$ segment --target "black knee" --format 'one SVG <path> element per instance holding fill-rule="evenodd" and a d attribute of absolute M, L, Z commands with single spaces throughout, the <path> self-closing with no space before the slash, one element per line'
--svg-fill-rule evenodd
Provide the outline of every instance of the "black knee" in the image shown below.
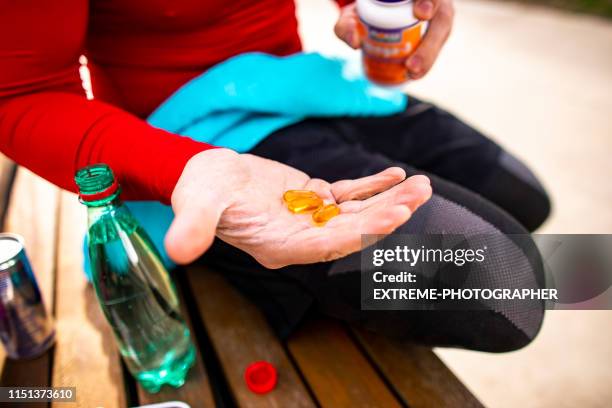
<path fill-rule="evenodd" d="M 474 328 L 474 332 L 469 338 L 463 339 L 464 343 L 464 347 L 474 350 L 490 352 L 506 352 L 515 351 L 525 347 L 533 341 L 539 332 L 543 322 L 544 312 L 543 307 L 538 310 L 533 310 L 529 327 L 527 330 L 517 327 L 515 323 L 506 316 L 500 313 L 491 311 L 475 311 L 472 318 L 476 319 L 480 322 L 479 326 Z"/>
<path fill-rule="evenodd" d="M 399 323 L 400 315 L 395 316 L 397 324 L 376 325 L 372 329 L 402 340 L 414 342 L 434 347 L 454 347 L 477 351 L 497 353 L 515 351 L 525 347 L 533 341 L 539 332 L 543 319 L 543 309 L 535 313 L 531 329 L 526 331 L 517 327 L 512 321 L 502 314 L 488 310 L 426 311 L 407 311 L 403 312 L 404 323 L 410 322 L 402 327 Z M 385 321 L 384 317 L 377 322 Z"/>
<path fill-rule="evenodd" d="M 505 151 L 501 151 L 497 159 L 497 164 L 493 169 L 485 185 L 480 191 L 483 196 L 509 213 L 526 229 L 531 232 L 541 226 L 549 216 L 551 211 L 551 201 L 545 189 L 533 173 L 521 162 Z"/>
<path fill-rule="evenodd" d="M 491 352 L 506 352 L 515 351 L 525 347 L 531 343 L 536 337 L 540 330 L 543 322 L 544 312 L 544 308 L 542 307 L 538 310 L 532 310 L 531 321 L 527 329 L 520 329 L 512 320 L 500 313 L 491 311 L 478 311 L 475 317 L 479 315 L 480 325 L 470 339 L 464 339 L 468 343 L 470 349 Z"/>
<path fill-rule="evenodd" d="M 464 194 L 464 190 L 456 190 L 453 195 L 461 204 L 436 195 L 415 213 L 412 220 L 398 230 L 402 234 L 455 234 L 463 237 L 466 248 L 487 248 L 488 253 L 483 262 L 471 265 L 466 276 L 461 268 L 454 268 L 451 264 L 437 270 L 435 281 L 444 283 L 452 289 L 477 289 L 494 291 L 498 289 L 526 289 L 535 290 L 543 288 L 545 284 L 543 264 L 540 254 L 530 235 L 509 215 L 479 198 Z M 461 304 L 461 310 L 449 310 L 448 304 L 432 305 L 433 310 L 406 315 L 414 319 L 405 332 L 413 334 L 414 340 L 431 345 L 459 347 L 488 352 L 505 352 L 519 349 L 529 344 L 537 335 L 541 327 L 544 315 L 544 302 L 535 299 L 517 300 L 488 299 Z M 453 193 L 449 185 L 445 193 Z"/>

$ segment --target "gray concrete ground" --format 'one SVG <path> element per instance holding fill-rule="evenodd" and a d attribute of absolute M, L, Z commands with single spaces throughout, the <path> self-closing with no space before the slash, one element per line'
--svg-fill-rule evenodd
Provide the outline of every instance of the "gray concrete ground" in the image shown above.
<path fill-rule="evenodd" d="M 526 161 L 544 181 L 554 200 L 554 214 L 541 231 L 552 233 L 612 233 L 612 23 L 591 17 L 579 16 L 538 7 L 490 1 L 463 0 L 455 2 L 457 13 L 453 33 L 432 72 L 423 80 L 409 84 L 406 88 L 408 92 L 433 101 L 459 115 Z M 604 407 L 612 404 L 612 311 L 554 311 L 547 314 L 542 332 L 533 344 L 520 351 L 499 355 L 456 350 L 436 350 L 441 357 L 488 407 Z M 351 51 L 332 35 L 336 12 L 331 0 L 298 0 L 301 29 L 306 48 L 336 55 L 352 55 Z"/>

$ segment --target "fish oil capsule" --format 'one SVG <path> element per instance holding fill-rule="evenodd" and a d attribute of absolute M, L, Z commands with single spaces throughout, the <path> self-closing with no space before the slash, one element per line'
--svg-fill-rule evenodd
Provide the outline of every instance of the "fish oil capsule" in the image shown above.
<path fill-rule="evenodd" d="M 287 203 L 297 199 L 315 199 L 319 198 L 317 194 L 315 192 L 308 190 L 287 190 L 283 195 L 283 200 Z"/>
<path fill-rule="evenodd" d="M 340 214 L 340 207 L 335 204 L 328 204 L 314 212 L 312 216 L 313 221 L 318 224 L 324 224 L 332 218 Z"/>
<path fill-rule="evenodd" d="M 288 202 L 287 206 L 290 211 L 294 213 L 302 213 L 306 212 L 315 211 L 323 207 L 323 200 L 317 197 L 315 198 L 303 198 L 295 199 L 289 202 Z"/>

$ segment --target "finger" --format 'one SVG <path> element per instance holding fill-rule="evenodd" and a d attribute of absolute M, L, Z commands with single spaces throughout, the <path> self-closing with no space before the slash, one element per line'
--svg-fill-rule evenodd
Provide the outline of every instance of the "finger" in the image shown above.
<path fill-rule="evenodd" d="M 405 205 L 413 212 L 415 211 L 431 197 L 432 191 L 429 178 L 422 175 L 417 175 L 409 178 L 390 189 L 382 193 L 363 201 L 348 201 L 341 204 L 341 211 L 346 213 L 363 211 L 369 208 L 376 207 L 386 207 L 398 205 Z"/>
<path fill-rule="evenodd" d="M 415 184 L 410 187 L 403 188 L 388 198 L 384 196 L 377 201 L 371 203 L 365 202 L 365 208 L 378 207 L 386 207 L 392 205 L 406 205 L 413 213 L 422 205 L 430 199 L 432 194 L 432 189 L 430 185 L 426 184 Z"/>
<path fill-rule="evenodd" d="M 430 20 L 434 16 L 439 5 L 440 0 L 417 0 L 413 7 L 413 13 L 416 18 L 420 20 Z"/>
<path fill-rule="evenodd" d="M 326 229 L 327 233 L 324 241 L 328 250 L 324 256 L 326 260 L 330 260 L 339 258 L 362 249 L 362 235 L 378 235 L 383 236 L 391 233 L 408 221 L 412 214 L 409 208 L 400 204 L 399 206 L 381 207 L 367 209 L 366 211 L 355 214 L 348 214 L 345 219 L 339 216 L 329 221 L 327 226 L 321 229 Z"/>
<path fill-rule="evenodd" d="M 213 241 L 222 211 L 219 206 L 211 202 L 203 205 L 195 206 L 188 206 L 176 212 L 175 217 L 165 237 L 165 247 L 168 254 L 171 259 L 178 264 L 186 264 L 191 262 L 198 258 L 209 248 Z"/>
<path fill-rule="evenodd" d="M 333 219 L 324 227 L 310 228 L 292 237 L 286 244 L 288 248 L 292 248 L 291 255 L 291 263 L 305 264 L 309 263 L 335 260 L 362 249 L 362 235 L 370 235 L 382 237 L 391 233 L 410 218 L 412 212 L 404 205 L 376 209 L 367 214 L 344 214 Z M 279 265 L 289 263 L 282 259 L 278 259 Z"/>
<path fill-rule="evenodd" d="M 418 208 L 431 197 L 431 188 L 428 177 L 422 176 L 414 176 L 405 183 L 404 189 L 408 189 L 411 193 L 404 193 L 400 187 L 395 193 L 396 201 L 391 203 L 383 198 L 367 206 L 357 213 L 351 214 L 343 214 L 330 220 L 326 226 L 334 242 L 324 241 L 329 252 L 323 255 L 325 260 L 337 259 L 368 246 L 389 234 L 405 223 Z M 363 234 L 370 237 L 367 244 L 363 241 Z M 358 232 L 357 237 L 354 232 Z"/>
<path fill-rule="evenodd" d="M 313 191 L 322 199 L 327 202 L 331 202 L 335 203 L 336 201 L 333 195 L 330 190 L 330 184 L 324 180 L 314 178 L 316 179 L 310 179 L 304 188 L 304 189 L 308 190 Z"/>
<path fill-rule="evenodd" d="M 358 19 L 355 4 L 342 7 L 340 16 L 334 28 L 334 31 L 337 36 L 351 47 L 355 49 L 360 47 L 361 40 L 357 29 Z"/>
<path fill-rule="evenodd" d="M 414 53 L 410 56 L 406 62 L 406 66 L 409 74 L 412 79 L 418 79 L 424 76 L 432 67 L 442 47 L 446 41 L 451 31 L 454 12 L 450 3 L 444 3 L 444 6 L 439 8 L 435 16 L 431 21 L 424 37 Z"/>
<path fill-rule="evenodd" d="M 371 207 L 379 205 L 383 206 L 404 205 L 408 206 L 413 212 L 421 205 L 430 198 L 432 191 L 429 178 L 423 175 L 416 175 L 405 180 L 401 183 L 384 192 L 365 200 L 360 201 L 356 200 L 346 201 L 340 204 L 341 212 L 346 213 L 359 212 Z"/>
<path fill-rule="evenodd" d="M 377 174 L 353 180 L 343 180 L 336 182 L 331 185 L 331 191 L 333 195 L 338 203 L 351 200 L 363 200 L 388 189 L 404 180 L 406 176 L 405 172 L 402 168 L 396 167 L 391 167 Z"/>

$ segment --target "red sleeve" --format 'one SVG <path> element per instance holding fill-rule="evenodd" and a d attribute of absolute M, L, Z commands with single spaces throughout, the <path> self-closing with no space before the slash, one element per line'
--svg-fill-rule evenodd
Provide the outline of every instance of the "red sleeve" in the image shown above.
<path fill-rule="evenodd" d="M 354 0 L 336 0 L 337 4 L 341 7 L 343 7 L 354 2 Z"/>
<path fill-rule="evenodd" d="M 81 87 L 78 72 L 78 58 L 82 52 L 87 20 L 87 0 L 58 0 L 41 2 L 37 0 L 22 0 L 15 2 L 3 2 L 0 17 L 0 150 L 12 159 L 62 188 L 75 191 L 74 174 L 77 169 L 88 164 L 103 162 L 111 166 L 123 187 L 125 198 L 143 200 L 156 200 L 169 203 L 172 191 L 187 161 L 195 154 L 212 146 L 154 128 L 136 117 L 103 102 L 87 100 Z"/>

